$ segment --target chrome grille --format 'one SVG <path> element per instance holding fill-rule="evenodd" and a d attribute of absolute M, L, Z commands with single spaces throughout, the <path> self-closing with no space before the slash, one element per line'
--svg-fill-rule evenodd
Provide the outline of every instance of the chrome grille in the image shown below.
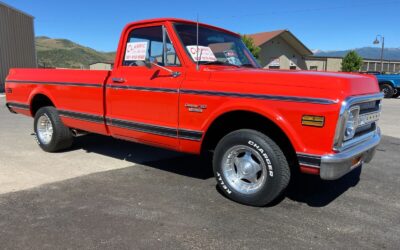
<path fill-rule="evenodd" d="M 377 118 L 378 120 L 381 108 L 381 101 L 383 96 L 380 92 L 379 94 L 359 96 L 350 97 L 343 102 L 342 105 L 338 122 L 333 147 L 334 151 L 341 151 L 351 147 L 360 143 L 368 139 L 373 136 L 377 129 Z M 360 125 L 356 129 L 355 134 L 353 138 L 346 141 L 344 141 L 345 115 L 349 109 L 355 106 L 360 106 L 359 121 Z"/>
<path fill-rule="evenodd" d="M 376 112 L 380 110 L 380 106 L 381 100 L 377 100 L 375 101 L 371 101 L 358 104 L 357 104 L 360 108 L 360 114 L 364 114 L 374 112 Z"/>

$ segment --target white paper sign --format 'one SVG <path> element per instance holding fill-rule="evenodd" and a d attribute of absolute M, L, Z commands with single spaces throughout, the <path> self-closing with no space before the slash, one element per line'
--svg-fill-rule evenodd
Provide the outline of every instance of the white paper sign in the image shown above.
<path fill-rule="evenodd" d="M 197 62 L 198 61 L 217 61 L 217 59 L 211 49 L 211 48 L 204 46 L 198 46 L 195 45 L 191 46 L 186 46 L 187 49 L 193 60 Z M 197 46 L 199 50 L 197 54 Z"/>
<path fill-rule="evenodd" d="M 143 61 L 146 59 L 147 47 L 147 42 L 129 42 L 127 44 L 125 56 L 125 61 Z"/>

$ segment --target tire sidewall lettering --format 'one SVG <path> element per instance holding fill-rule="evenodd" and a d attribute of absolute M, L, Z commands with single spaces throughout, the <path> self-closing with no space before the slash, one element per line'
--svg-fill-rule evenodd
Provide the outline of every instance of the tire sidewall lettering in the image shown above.
<path fill-rule="evenodd" d="M 267 165 L 268 176 L 272 178 L 273 178 L 274 174 L 272 163 L 268 155 L 266 150 L 260 145 L 251 140 L 249 140 L 247 144 L 256 150 L 262 157 Z"/>
<path fill-rule="evenodd" d="M 225 183 L 223 180 L 222 175 L 218 172 L 216 172 L 217 178 L 217 180 L 222 188 L 226 191 L 227 194 L 231 194 L 232 192 L 229 188 Z"/>

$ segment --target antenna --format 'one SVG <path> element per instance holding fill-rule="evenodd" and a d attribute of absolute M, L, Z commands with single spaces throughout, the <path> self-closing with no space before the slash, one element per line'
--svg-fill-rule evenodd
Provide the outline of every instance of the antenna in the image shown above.
<path fill-rule="evenodd" d="M 199 54 L 199 14 L 197 13 L 196 30 L 196 47 L 197 45 L 196 51 L 197 55 L 196 56 L 196 70 L 199 71 L 199 59 L 200 61 Z"/>

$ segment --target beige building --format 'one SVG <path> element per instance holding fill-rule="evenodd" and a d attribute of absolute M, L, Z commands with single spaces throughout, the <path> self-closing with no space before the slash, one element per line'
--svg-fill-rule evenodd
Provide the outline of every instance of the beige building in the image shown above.
<path fill-rule="evenodd" d="M 310 56 L 306 58 L 306 68 L 307 70 L 328 71 L 340 71 L 341 69 L 342 58 L 338 57 L 324 57 Z"/>
<path fill-rule="evenodd" d="M 10 68 L 18 67 L 21 68 L 32 68 L 36 67 L 36 56 L 34 36 L 34 25 L 32 16 L 16 9 L 4 3 L 0 2 L 0 92 L 4 91 L 4 80 L 8 73 Z"/>
<path fill-rule="evenodd" d="M 277 31 L 257 33 L 248 35 L 254 40 L 255 45 L 261 48 L 259 59 L 262 67 L 266 68 L 275 69 L 307 69 L 305 57 L 312 55 L 311 49 L 309 49 L 288 30 L 277 30 Z"/>
<path fill-rule="evenodd" d="M 112 70 L 113 66 L 113 63 L 107 62 L 95 62 L 97 63 L 90 64 L 89 67 L 90 70 Z"/>
<path fill-rule="evenodd" d="M 331 71 L 341 71 L 341 65 L 343 58 L 339 57 L 326 57 L 310 56 L 306 58 L 306 64 L 308 70 Z M 369 71 L 377 71 L 375 72 L 381 71 L 381 61 L 377 59 L 367 59 L 363 58 L 363 65 L 360 71 L 366 72 Z M 383 60 L 383 71 L 389 73 L 400 73 L 400 61 L 392 60 Z"/>

